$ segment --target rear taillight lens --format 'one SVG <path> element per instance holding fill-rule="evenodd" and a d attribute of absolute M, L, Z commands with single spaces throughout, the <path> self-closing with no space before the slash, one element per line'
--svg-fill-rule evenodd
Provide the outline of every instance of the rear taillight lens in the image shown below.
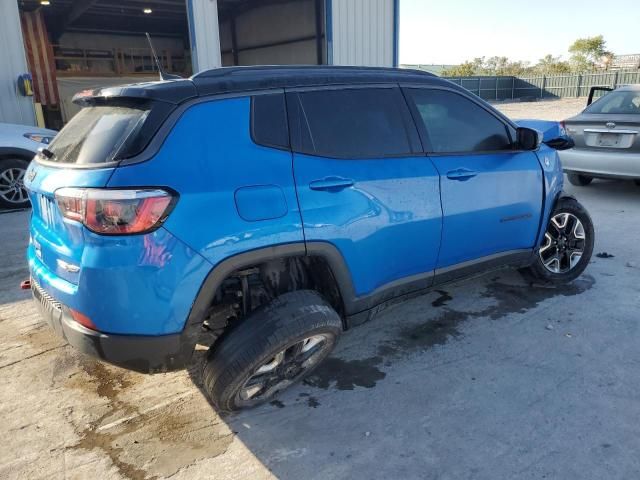
<path fill-rule="evenodd" d="M 63 216 L 71 220 L 82 222 L 88 229 L 96 233 L 108 235 L 138 234 L 152 231 L 159 227 L 166 219 L 174 206 L 176 198 L 173 194 L 161 189 L 102 189 L 62 188 L 55 192 L 56 201 Z"/>

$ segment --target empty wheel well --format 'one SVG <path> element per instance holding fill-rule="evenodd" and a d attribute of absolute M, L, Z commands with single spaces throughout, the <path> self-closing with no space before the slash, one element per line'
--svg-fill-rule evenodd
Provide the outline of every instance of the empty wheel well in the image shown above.
<path fill-rule="evenodd" d="M 210 347 L 239 324 L 247 315 L 285 293 L 298 290 L 314 290 L 320 293 L 344 320 L 345 309 L 339 287 L 329 263 L 321 256 L 295 256 L 278 258 L 243 267 L 230 273 L 219 285 L 204 317 L 203 331 L 207 333 L 207 338 L 197 343 L 206 343 Z"/>

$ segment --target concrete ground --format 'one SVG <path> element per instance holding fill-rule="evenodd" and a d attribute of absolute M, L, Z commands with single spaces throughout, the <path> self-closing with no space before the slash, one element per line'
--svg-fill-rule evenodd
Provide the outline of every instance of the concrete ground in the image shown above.
<path fill-rule="evenodd" d="M 239 414 L 221 417 L 211 408 L 199 390 L 198 370 L 147 376 L 112 367 L 83 356 L 64 344 L 42 323 L 28 294 L 16 287 L 28 275 L 24 260 L 29 212 L 0 213 L 0 379 L 0 478 L 58 479 L 229 478 L 323 479 L 327 478 L 542 479 L 627 479 L 640 477 L 640 375 L 640 330 L 638 313 L 640 301 L 640 189 L 627 182 L 596 181 L 586 188 L 566 187 L 589 209 L 596 227 L 595 256 L 584 275 L 571 284 L 554 288 L 528 285 L 516 271 L 494 272 L 391 307 L 371 322 L 345 333 L 334 353 L 308 382 L 293 387 L 271 404 Z"/>
<path fill-rule="evenodd" d="M 521 119 L 525 118 L 534 119 L 554 120 L 559 121 L 566 119 L 579 113 L 586 107 L 586 98 L 582 97 L 580 98 L 567 98 L 530 102 L 491 102 L 495 107 L 512 119 Z"/>

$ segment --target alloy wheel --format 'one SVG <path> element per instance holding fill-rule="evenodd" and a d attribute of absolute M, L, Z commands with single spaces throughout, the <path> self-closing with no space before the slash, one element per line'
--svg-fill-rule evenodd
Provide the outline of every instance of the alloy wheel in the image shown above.
<path fill-rule="evenodd" d="M 549 271 L 556 274 L 561 274 L 566 273 L 573 269 L 578 263 L 583 255 L 586 243 L 585 229 L 581 221 L 574 215 L 570 213 L 559 213 L 552 217 L 544 237 L 544 242 L 539 251 L 539 255 L 543 265 Z"/>
<path fill-rule="evenodd" d="M 0 197 L 8 203 L 17 204 L 21 204 L 28 199 L 27 191 L 24 185 L 24 177 L 26 170 L 21 168 L 13 167 L 0 171 Z"/>
<path fill-rule="evenodd" d="M 283 349 L 266 362 L 255 369 L 240 389 L 237 396 L 237 404 L 247 406 L 265 401 L 298 380 L 308 371 L 323 359 L 331 347 L 328 335 L 318 334 L 303 339 Z"/>

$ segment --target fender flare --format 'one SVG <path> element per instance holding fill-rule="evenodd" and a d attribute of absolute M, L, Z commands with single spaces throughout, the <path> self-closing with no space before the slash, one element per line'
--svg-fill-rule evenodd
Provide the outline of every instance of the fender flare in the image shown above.
<path fill-rule="evenodd" d="M 15 147 L 4 147 L 0 146 L 0 158 L 12 157 L 16 157 L 30 161 L 37 154 L 34 152 L 26 149 Z"/>
<path fill-rule="evenodd" d="M 566 198 L 571 200 L 578 201 L 574 195 L 568 194 L 566 191 L 562 190 L 556 195 L 553 205 L 551 209 L 551 213 L 554 211 L 559 201 Z"/>
<path fill-rule="evenodd" d="M 354 290 L 350 274 L 345 261 L 343 257 L 335 246 L 327 242 L 300 242 L 261 248 L 238 254 L 221 261 L 211 269 L 201 286 L 192 305 L 181 335 L 181 342 L 185 350 L 193 350 L 198 336 L 199 330 L 218 289 L 224 280 L 234 271 L 271 260 L 287 257 L 319 256 L 326 260 L 334 276 L 341 295 L 345 312 L 349 312 L 355 298 Z"/>

